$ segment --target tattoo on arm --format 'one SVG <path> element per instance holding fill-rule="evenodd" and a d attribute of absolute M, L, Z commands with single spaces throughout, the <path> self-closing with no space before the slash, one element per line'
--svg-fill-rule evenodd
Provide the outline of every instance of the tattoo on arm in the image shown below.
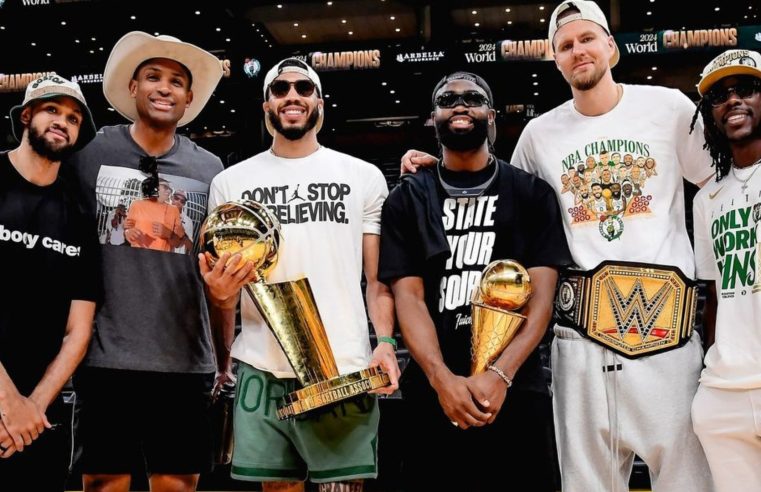
<path fill-rule="evenodd" d="M 335 482 L 327 483 L 319 483 L 319 492 L 362 492 L 363 488 L 363 480 L 356 480 L 354 481 Z"/>

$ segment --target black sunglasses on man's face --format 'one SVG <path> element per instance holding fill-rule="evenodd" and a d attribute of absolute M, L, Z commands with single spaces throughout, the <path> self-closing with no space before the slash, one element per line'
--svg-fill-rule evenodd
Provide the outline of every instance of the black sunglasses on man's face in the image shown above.
<path fill-rule="evenodd" d="M 282 98 L 287 96 L 290 91 L 291 87 L 294 87 L 298 95 L 302 97 L 309 97 L 314 93 L 316 85 L 311 80 L 305 79 L 295 80 L 297 81 L 277 80 L 273 81 L 269 86 L 270 93 L 277 98 Z"/>
<path fill-rule="evenodd" d="M 444 92 L 436 97 L 434 103 L 436 107 L 448 109 L 461 105 L 467 107 L 479 107 L 485 105 L 489 105 L 489 100 L 485 95 L 477 91 L 467 91 L 462 93 L 450 92 Z"/>
<path fill-rule="evenodd" d="M 708 100 L 713 107 L 718 107 L 725 103 L 729 99 L 731 92 L 741 99 L 749 99 L 756 93 L 761 91 L 761 80 L 757 79 L 750 80 L 744 79 L 739 81 L 732 86 L 724 87 L 717 84 L 706 95 Z"/>

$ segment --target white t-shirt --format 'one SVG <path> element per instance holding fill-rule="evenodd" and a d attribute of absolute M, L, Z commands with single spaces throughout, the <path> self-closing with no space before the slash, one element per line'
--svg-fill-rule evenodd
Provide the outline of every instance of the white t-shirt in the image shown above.
<path fill-rule="evenodd" d="M 372 164 L 321 146 L 315 153 L 304 158 L 290 159 L 277 157 L 268 150 L 233 166 L 219 174 L 211 184 L 209 209 L 230 200 L 250 199 L 267 205 L 281 222 L 283 239 L 280 249 L 278 262 L 266 280 L 272 283 L 308 277 L 340 374 L 366 369 L 371 357 L 367 318 L 361 288 L 363 234 L 380 234 L 381 207 L 388 193 L 386 182 L 380 170 Z M 242 329 L 232 348 L 233 357 L 281 378 L 295 376 L 284 353 L 247 294 L 241 296 Z"/>
<path fill-rule="evenodd" d="M 712 175 L 710 155 L 702 149 L 704 140 L 700 118 L 693 133 L 688 132 L 696 106 L 678 90 L 652 86 L 624 85 L 622 100 L 608 113 L 593 117 L 584 116 L 576 110 L 571 100 L 529 122 L 520 137 L 512 158 L 513 164 L 545 179 L 558 193 L 566 233 L 574 260 L 581 269 L 590 270 L 604 260 L 621 260 L 678 266 L 689 278 L 694 276 L 693 254 L 685 224 L 683 178 L 697 184 Z M 630 178 L 611 184 L 593 180 L 592 175 L 600 176 L 605 169 L 615 176 L 626 175 Z M 654 158 L 657 175 L 648 176 L 643 164 L 647 158 Z M 565 173 L 572 185 L 564 193 L 561 178 Z M 587 161 L 593 161 L 596 173 L 586 172 Z M 606 162 L 601 161 L 600 154 L 607 151 Z M 623 199 L 627 203 L 621 212 Z"/>
<path fill-rule="evenodd" d="M 115 211 L 113 211 L 108 214 L 106 221 L 107 226 L 108 230 L 108 244 L 115 245 L 121 245 L 125 242 L 124 233 L 124 221 L 126 216 L 118 223 L 116 227 L 113 226 L 113 220 L 115 217 Z"/>
<path fill-rule="evenodd" d="M 192 241 L 193 239 L 193 225 L 192 221 L 188 216 L 183 210 L 180 214 L 181 222 L 185 233 L 185 237 Z M 186 246 L 183 245 L 174 249 L 175 253 L 185 254 L 189 253 L 186 250 Z"/>
<path fill-rule="evenodd" d="M 705 361 L 706 366 L 701 375 L 701 383 L 711 387 L 731 389 L 753 389 L 761 387 L 761 170 L 761 163 L 751 168 L 735 170 L 736 178 L 731 172 L 720 181 L 708 184 L 696 195 L 693 205 L 696 266 L 698 278 L 715 281 L 718 303 L 716 322 L 715 341 L 706 354 Z M 747 190 L 742 191 L 739 179 L 747 179 L 753 171 L 758 171 L 748 182 Z"/>

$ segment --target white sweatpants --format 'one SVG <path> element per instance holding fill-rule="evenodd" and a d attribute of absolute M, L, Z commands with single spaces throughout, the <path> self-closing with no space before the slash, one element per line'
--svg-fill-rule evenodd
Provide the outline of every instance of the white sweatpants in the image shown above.
<path fill-rule="evenodd" d="M 621 356 L 583 337 L 572 329 L 556 325 L 552 348 L 553 404 L 563 492 L 627 492 L 635 454 L 641 457 L 648 466 L 653 492 L 709 492 L 713 490 L 709 469 L 701 446 L 692 428 L 690 409 L 697 386 L 703 358 L 700 336 L 696 333 L 683 347 L 660 354 L 632 360 Z"/>
<path fill-rule="evenodd" d="M 743 390 L 733 390 L 713 388 L 700 385 L 693 403 L 692 410 L 694 429 L 704 448 L 713 477 L 717 492 L 761 491 L 761 389 Z"/>

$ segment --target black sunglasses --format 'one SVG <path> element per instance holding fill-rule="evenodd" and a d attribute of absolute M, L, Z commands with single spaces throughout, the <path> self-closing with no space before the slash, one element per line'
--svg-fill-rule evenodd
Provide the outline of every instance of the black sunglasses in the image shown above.
<path fill-rule="evenodd" d="M 148 197 L 158 196 L 159 181 L 158 170 L 158 162 L 156 158 L 152 156 L 144 156 L 140 158 L 139 167 L 140 172 L 151 175 L 141 182 L 141 192 L 143 196 Z"/>
<path fill-rule="evenodd" d="M 298 95 L 304 97 L 309 97 L 314 93 L 316 85 L 310 80 L 304 79 L 294 81 L 278 80 L 273 81 L 269 86 L 270 93 L 277 98 L 282 98 L 288 95 L 292 86 L 294 87 Z"/>
<path fill-rule="evenodd" d="M 462 93 L 448 92 L 443 93 L 436 97 L 434 102 L 435 106 L 442 108 L 453 108 L 459 105 L 463 105 L 467 107 L 479 107 L 485 105 L 489 105 L 489 100 L 487 96 L 477 91 L 467 91 Z"/>
<path fill-rule="evenodd" d="M 730 93 L 734 92 L 740 99 L 747 99 L 751 97 L 756 93 L 761 91 L 761 83 L 757 80 L 748 80 L 744 81 L 741 81 L 733 86 L 727 87 L 715 87 L 707 93 L 707 99 L 713 107 L 718 107 L 725 103 L 730 98 Z"/>

